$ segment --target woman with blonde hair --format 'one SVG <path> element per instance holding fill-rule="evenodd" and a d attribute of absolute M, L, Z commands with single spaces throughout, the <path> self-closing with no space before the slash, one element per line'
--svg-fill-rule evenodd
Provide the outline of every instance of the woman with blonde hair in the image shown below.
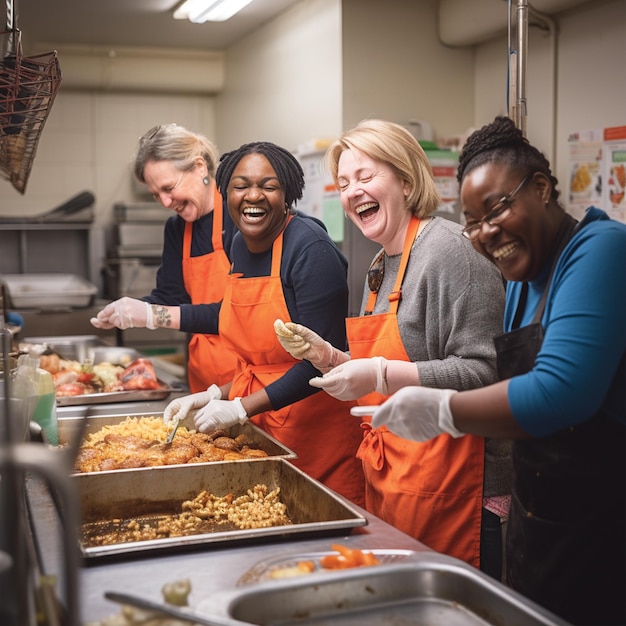
<path fill-rule="evenodd" d="M 496 380 L 493 337 L 501 327 L 504 299 L 503 280 L 495 267 L 475 254 L 460 225 L 432 214 L 441 204 L 429 160 L 416 139 L 402 126 L 385 120 L 365 120 L 341 136 L 327 151 L 327 165 L 336 183 L 345 213 L 367 238 L 382 245 L 367 274 L 360 316 L 346 319 L 349 353 L 336 348 L 302 325 L 277 323 L 281 343 L 294 357 L 308 360 L 325 375 L 312 379 L 311 384 L 342 400 L 355 400 L 362 405 L 378 404 L 405 385 L 462 389 L 476 388 Z M 366 509 L 434 549 L 481 567 L 498 579 L 501 575 L 501 518 L 505 518 L 510 488 L 510 457 L 507 443 L 488 442 L 482 437 L 451 438 L 447 433 L 427 443 L 408 442 L 383 428 L 372 428 L 369 418 L 362 425 L 364 434 L 358 454 L 362 461 L 366 482 Z"/>

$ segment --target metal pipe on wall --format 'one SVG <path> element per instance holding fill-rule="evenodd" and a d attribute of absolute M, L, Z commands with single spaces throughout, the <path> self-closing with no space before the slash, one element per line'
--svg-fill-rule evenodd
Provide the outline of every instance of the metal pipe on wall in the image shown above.
<path fill-rule="evenodd" d="M 528 0 L 517 0 L 517 4 L 514 18 L 510 4 L 509 7 L 509 116 L 526 137 L 527 108 L 526 91 L 526 79 L 528 32 Z"/>

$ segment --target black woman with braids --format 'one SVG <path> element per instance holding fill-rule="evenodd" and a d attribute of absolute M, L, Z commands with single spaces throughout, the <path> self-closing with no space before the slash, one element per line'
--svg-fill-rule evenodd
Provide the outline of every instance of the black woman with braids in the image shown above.
<path fill-rule="evenodd" d="M 235 353 L 238 361 L 232 384 L 221 387 L 218 397 L 209 391 L 175 399 L 165 410 L 164 419 L 181 418 L 195 409 L 194 423 L 200 431 L 207 432 L 250 420 L 298 454 L 293 464 L 358 505 L 364 502 L 364 477 L 356 453 L 361 440 L 360 422 L 349 415 L 351 404 L 339 401 L 310 386 L 307 381 L 320 373 L 309 363 L 295 359 L 283 349 L 274 332 L 274 319 L 281 318 L 309 325 L 333 345 L 346 346 L 345 324 L 348 304 L 347 261 L 319 222 L 296 211 L 294 207 L 303 194 L 304 178 L 301 166 L 290 152 L 272 143 L 255 141 L 223 155 L 216 174 L 217 185 L 224 197 L 231 217 L 238 228 L 230 252 L 232 266 L 223 301 L 210 306 L 203 331 L 219 335 L 225 347 Z"/>
<path fill-rule="evenodd" d="M 406 439 L 425 441 L 444 431 L 457 438 L 469 434 L 514 439 L 514 482 L 506 544 L 507 584 L 573 624 L 610 625 L 626 623 L 626 528 L 625 509 L 626 487 L 626 366 L 626 225 L 610 219 L 605 212 L 591 206 L 579 224 L 559 204 L 557 182 L 544 155 L 527 141 L 511 120 L 502 116 L 470 135 L 460 157 L 458 176 L 461 186 L 461 202 L 466 221 L 464 233 L 476 250 L 497 265 L 508 282 L 503 334 L 495 338 L 500 382 L 478 389 L 460 392 L 422 387 L 405 387 L 380 406 L 373 415 L 373 425 L 384 425 Z"/>

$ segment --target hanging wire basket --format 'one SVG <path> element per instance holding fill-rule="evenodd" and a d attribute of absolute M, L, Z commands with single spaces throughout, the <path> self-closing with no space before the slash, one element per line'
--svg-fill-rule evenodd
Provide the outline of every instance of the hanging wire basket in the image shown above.
<path fill-rule="evenodd" d="M 10 181 L 15 188 L 23 195 L 30 174 L 41 133 L 50 111 L 61 81 L 61 72 L 56 51 L 29 57 L 22 57 L 20 34 L 18 30 L 2 32 L 2 36 L 13 37 L 17 45 L 0 61 L 0 175 Z"/>

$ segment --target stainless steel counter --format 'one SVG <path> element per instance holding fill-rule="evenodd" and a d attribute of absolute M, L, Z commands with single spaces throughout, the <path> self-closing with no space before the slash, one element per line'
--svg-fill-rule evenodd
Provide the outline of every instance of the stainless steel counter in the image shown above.
<path fill-rule="evenodd" d="M 368 521 L 368 526 L 353 529 L 349 535 L 299 540 L 264 541 L 253 545 L 234 545 L 226 547 L 208 547 L 179 553 L 121 560 L 82 566 L 79 572 L 79 592 L 82 622 L 86 624 L 119 612 L 120 606 L 104 598 L 104 591 L 121 591 L 138 595 L 159 602 L 163 601 L 161 589 L 165 583 L 188 578 L 192 586 L 190 604 L 194 606 L 216 592 L 233 590 L 241 576 L 260 561 L 278 557 L 330 550 L 331 543 L 341 543 L 352 548 L 369 549 L 398 549 L 431 552 L 427 547 L 368 513 L 361 511 Z M 56 574 L 61 582 L 63 578 L 62 547 L 60 540 L 60 523 L 45 484 L 34 475 L 28 478 L 28 490 L 33 512 L 35 531 L 43 553 L 44 571 L 48 574 Z"/>

